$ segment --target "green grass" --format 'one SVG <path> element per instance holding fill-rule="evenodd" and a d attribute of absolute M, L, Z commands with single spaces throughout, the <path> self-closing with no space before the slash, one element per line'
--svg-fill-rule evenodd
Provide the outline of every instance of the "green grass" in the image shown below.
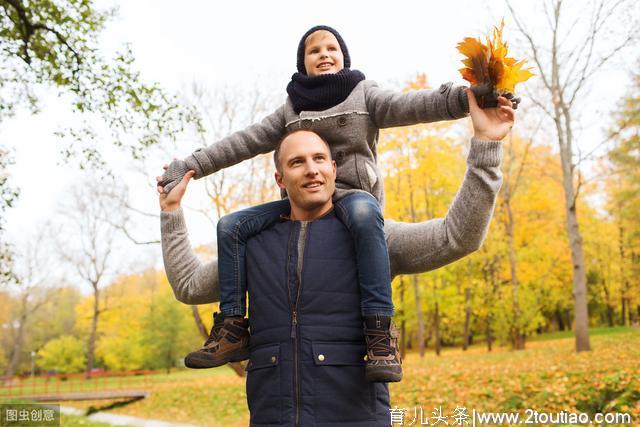
<path fill-rule="evenodd" d="M 112 425 L 110 424 L 94 421 L 87 419 L 89 418 L 73 415 L 61 414 L 61 421 L 60 426 L 76 426 L 99 427 L 107 427 Z"/>
<path fill-rule="evenodd" d="M 589 336 L 592 337 L 625 333 L 630 333 L 638 330 L 628 326 L 616 326 L 614 327 L 607 327 L 589 328 Z M 574 338 L 574 331 L 569 330 L 567 331 L 561 331 L 550 333 L 546 333 L 539 335 L 534 335 L 527 339 L 531 341 L 539 341 Z"/>

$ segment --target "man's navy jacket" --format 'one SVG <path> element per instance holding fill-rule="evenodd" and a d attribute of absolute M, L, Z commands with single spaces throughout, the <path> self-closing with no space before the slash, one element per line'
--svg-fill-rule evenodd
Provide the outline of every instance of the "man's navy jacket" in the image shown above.
<path fill-rule="evenodd" d="M 252 426 L 338 426 L 365 427 L 390 425 L 389 394 L 387 384 L 370 383 L 365 380 L 365 347 L 360 305 L 360 296 L 354 247 L 350 234 L 344 225 L 331 213 L 311 222 L 282 221 L 248 241 L 247 249 L 247 274 L 251 336 L 251 355 L 247 367 L 247 396 Z"/>

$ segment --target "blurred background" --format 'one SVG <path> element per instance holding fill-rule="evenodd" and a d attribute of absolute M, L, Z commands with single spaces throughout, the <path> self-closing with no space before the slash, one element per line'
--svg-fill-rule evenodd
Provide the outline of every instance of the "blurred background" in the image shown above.
<path fill-rule="evenodd" d="M 640 423 L 640 107 L 639 4 L 633 1 L 539 1 L 263 2 L 0 0 L 0 401 L 58 401 L 82 411 L 63 419 L 67 424 L 96 422 L 84 418 L 87 410 L 201 425 L 247 425 L 242 365 L 197 372 L 184 370 L 181 357 L 204 342 L 217 304 L 189 307 L 176 301 L 162 269 L 156 179 L 163 165 L 262 119 L 286 100 L 285 87 L 295 70 L 297 45 L 303 32 L 319 23 L 337 28 L 349 48 L 353 67 L 386 88 L 401 91 L 435 88 L 449 80 L 461 85 L 462 58 L 455 46 L 465 37 L 485 38 L 504 17 L 509 56 L 525 60 L 536 76 L 515 88 L 522 100 L 513 132 L 504 140 L 503 183 L 488 237 L 479 252 L 434 272 L 396 278 L 392 286 L 405 358 L 405 381 L 391 386 L 392 405 L 406 410 L 406 423 L 439 407 L 449 414 L 462 407 L 485 411 L 521 411 L 534 407 L 541 412 L 627 413 Z M 378 152 L 387 195 L 385 217 L 414 223 L 444 216 L 463 178 L 471 130 L 469 119 L 381 131 Z M 203 262 L 215 259 L 215 223 L 225 213 L 278 198 L 271 157 L 265 154 L 190 184 L 184 204 L 190 239 Z M 69 399 L 71 393 L 84 393 L 84 400 Z"/>

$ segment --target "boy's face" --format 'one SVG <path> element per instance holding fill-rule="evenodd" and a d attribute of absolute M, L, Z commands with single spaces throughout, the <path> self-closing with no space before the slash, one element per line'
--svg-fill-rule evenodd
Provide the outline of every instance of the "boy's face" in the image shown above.
<path fill-rule="evenodd" d="M 342 51 L 336 38 L 331 32 L 324 30 L 318 30 L 309 35 L 305 41 L 305 49 L 304 64 L 308 76 L 315 76 L 323 74 L 336 73 L 344 68 L 344 60 Z"/>

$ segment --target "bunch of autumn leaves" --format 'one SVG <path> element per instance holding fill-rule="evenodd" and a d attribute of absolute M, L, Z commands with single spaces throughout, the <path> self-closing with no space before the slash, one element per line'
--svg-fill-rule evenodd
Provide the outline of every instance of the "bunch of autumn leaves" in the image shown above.
<path fill-rule="evenodd" d="M 499 28 L 495 26 L 491 37 L 487 35 L 487 45 L 483 44 L 480 39 L 468 37 L 458 44 L 457 48 L 466 58 L 462 61 L 465 66 L 459 70 L 463 78 L 475 86 L 491 87 L 494 99 L 499 95 L 514 94 L 516 84 L 527 80 L 534 75 L 529 69 L 522 69 L 526 60 L 518 61 L 512 57 L 507 57 L 508 49 L 507 43 L 503 41 L 502 36 L 505 21 L 502 21 Z M 482 107 L 484 99 L 479 99 L 479 103 Z"/>

